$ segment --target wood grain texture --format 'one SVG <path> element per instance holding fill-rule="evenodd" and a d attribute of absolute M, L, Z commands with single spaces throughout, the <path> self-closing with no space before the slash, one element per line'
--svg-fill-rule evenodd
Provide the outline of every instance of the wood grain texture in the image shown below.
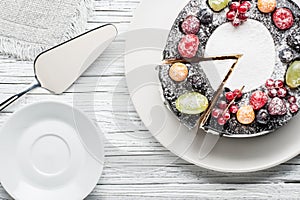
<path fill-rule="evenodd" d="M 158 143 L 144 126 L 130 101 L 124 77 L 124 61 L 121 55 L 124 51 L 124 39 L 120 35 L 105 52 L 67 92 L 57 97 L 42 89 L 38 89 L 30 93 L 0 114 L 0 127 L 14 111 L 30 103 L 52 99 L 75 105 L 84 111 L 94 119 L 105 134 L 105 140 L 106 162 L 102 177 L 93 192 L 85 199 L 89 200 L 112 199 L 243 199 L 300 199 L 300 156 L 295 158 L 288 162 L 267 170 L 251 173 L 236 174 L 215 172 L 198 167 L 186 162 L 172 154 Z M 121 33 L 126 31 L 131 20 L 134 9 L 139 5 L 139 0 L 96 0 L 95 9 L 89 19 L 88 29 L 107 23 L 115 23 Z M 0 100 L 22 89 L 34 80 L 32 63 L 16 61 L 3 55 L 0 59 Z M 0 186 L 0 200 L 11 199 L 4 189 Z"/>

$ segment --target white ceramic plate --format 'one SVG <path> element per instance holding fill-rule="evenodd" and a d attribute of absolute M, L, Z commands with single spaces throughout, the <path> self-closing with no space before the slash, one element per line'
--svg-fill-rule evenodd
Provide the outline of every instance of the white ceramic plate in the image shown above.
<path fill-rule="evenodd" d="M 103 142 L 98 135 L 96 126 L 81 112 L 67 105 L 56 102 L 41 102 L 30 105 L 16 112 L 5 124 L 1 130 L 0 135 L 0 156 L 1 160 L 0 171 L 0 179 L 3 186 L 13 198 L 23 200 L 82 200 L 90 193 L 97 183 L 102 173 L 103 165 L 88 153 L 77 132 L 86 133 L 90 135 L 95 135 L 99 138 L 96 142 L 101 148 L 102 161 L 104 159 Z"/>
<path fill-rule="evenodd" d="M 158 141 L 172 152 L 184 159 L 199 166 L 219 171 L 228 172 L 248 172 L 266 169 L 284 162 L 296 156 L 300 153 L 300 144 L 299 123 L 300 119 L 299 115 L 292 120 L 288 125 L 275 132 L 265 136 L 253 138 L 240 139 L 226 138 L 221 138 L 209 156 L 201 160 L 198 157 L 198 152 L 205 134 L 196 134 L 196 130 L 189 130 L 181 125 L 170 111 L 164 106 L 160 91 L 160 85 L 155 67 L 162 61 L 162 51 L 164 48 L 168 34 L 178 14 L 189 0 L 155 0 L 149 1 L 143 0 L 136 12 L 130 31 L 126 34 L 126 44 L 125 67 L 127 81 L 131 96 L 136 109 L 144 123 Z"/>

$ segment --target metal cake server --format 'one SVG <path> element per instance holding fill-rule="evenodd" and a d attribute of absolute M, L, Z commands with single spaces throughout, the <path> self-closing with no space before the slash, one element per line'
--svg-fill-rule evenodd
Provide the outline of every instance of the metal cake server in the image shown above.
<path fill-rule="evenodd" d="M 231 57 L 236 60 L 228 71 L 215 93 L 211 103 L 208 108 L 204 115 L 200 120 L 199 124 L 198 129 L 205 130 L 207 132 L 202 143 L 198 154 L 198 158 L 201 160 L 206 158 L 210 153 L 216 145 L 219 140 L 222 136 L 223 134 L 213 130 L 207 127 L 205 127 L 205 124 L 208 119 L 210 114 L 211 114 L 212 110 L 216 104 L 220 95 L 221 95 L 223 89 L 228 79 L 234 70 L 239 60 L 242 56 L 243 55 L 238 55 Z M 244 85 L 240 90 L 241 92 L 244 88 Z M 234 101 L 234 100 L 229 104 L 230 106 Z M 228 106 L 226 110 L 230 107 Z"/>
<path fill-rule="evenodd" d="M 221 134 L 208 130 L 201 145 L 199 152 L 198 157 L 200 160 L 205 159 L 210 153 L 216 145 L 220 138 L 221 138 Z"/>
<path fill-rule="evenodd" d="M 61 94 L 73 84 L 81 75 L 111 43 L 117 35 L 117 30 L 115 26 L 107 23 L 106 25 L 93 29 L 74 38 L 52 48 L 38 55 L 34 62 L 34 68 L 36 81 L 23 91 L 17 94 L 12 96 L 0 104 L 0 112 L 23 95 L 32 90 L 39 87 L 45 88 L 54 94 Z"/>

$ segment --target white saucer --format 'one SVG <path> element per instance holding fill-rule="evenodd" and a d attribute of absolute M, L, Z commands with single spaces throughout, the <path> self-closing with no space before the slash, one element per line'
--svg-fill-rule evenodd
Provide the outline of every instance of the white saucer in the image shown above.
<path fill-rule="evenodd" d="M 102 162 L 104 158 L 103 145 L 103 141 L 98 135 L 96 126 L 81 112 L 67 105 L 56 102 L 40 102 L 28 106 L 16 112 L 4 125 L 0 133 L 0 157 L 1 161 L 0 170 L 0 179 L 3 186 L 6 190 L 13 198 L 23 200 L 82 200 L 90 193 L 97 183 L 102 173 L 103 164 L 98 161 L 89 153 L 81 142 L 78 132 L 92 134 L 96 135 L 99 139 L 96 141 L 101 148 Z"/>
<path fill-rule="evenodd" d="M 299 132 L 300 126 L 300 116 L 295 117 L 289 124 L 280 129 L 276 132 L 265 136 L 253 138 L 239 139 L 221 138 L 209 156 L 201 160 L 198 157 L 198 153 L 205 134 L 196 134 L 195 130 L 190 131 L 178 122 L 175 116 L 164 106 L 160 91 L 160 83 L 158 79 L 158 72 L 154 69 L 162 61 L 162 52 L 165 46 L 169 32 L 178 14 L 189 0 L 155 0 L 149 1 L 143 0 L 136 12 L 130 31 L 126 34 L 126 43 L 125 66 L 127 82 L 133 103 L 142 120 L 146 126 L 160 143 L 175 154 L 186 160 L 199 166 L 214 170 L 226 172 L 248 172 L 266 169 L 284 162 L 296 156 L 300 153 L 300 136 Z"/>

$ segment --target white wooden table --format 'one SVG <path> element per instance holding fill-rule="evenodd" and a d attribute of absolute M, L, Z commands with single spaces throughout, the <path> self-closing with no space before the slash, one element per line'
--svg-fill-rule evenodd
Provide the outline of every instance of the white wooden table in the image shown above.
<path fill-rule="evenodd" d="M 300 199 L 300 157 L 268 170 L 254 173 L 233 174 L 216 172 L 200 168 L 178 158 L 163 147 L 154 139 L 142 123 L 129 100 L 129 96 L 124 77 L 124 61 L 122 56 L 118 58 L 124 51 L 124 38 L 119 37 L 84 75 L 65 93 L 59 96 L 50 95 L 46 90 L 39 89 L 29 94 L 0 114 L 0 126 L 16 110 L 30 103 L 52 99 L 72 104 L 74 95 L 76 99 L 76 105 L 94 118 L 105 134 L 106 139 L 105 143 L 106 161 L 102 177 L 93 192 L 85 199 L 89 200 L 102 199 L 206 199 L 239 199 L 243 198 L 250 199 Z M 117 26 L 120 32 L 125 32 L 132 18 L 133 12 L 140 0 L 96 0 L 96 8 L 89 20 L 89 29 L 108 22 L 113 23 Z M 32 63 L 17 61 L 11 58 L 1 57 L 0 62 L 0 100 L 20 90 L 33 81 L 33 74 Z M 11 199 L 1 186 L 0 188 L 0 199 Z M 95 103 L 94 107 L 88 97 L 94 93 Z M 97 83 L 97 87 L 93 87 L 93 83 Z"/>

